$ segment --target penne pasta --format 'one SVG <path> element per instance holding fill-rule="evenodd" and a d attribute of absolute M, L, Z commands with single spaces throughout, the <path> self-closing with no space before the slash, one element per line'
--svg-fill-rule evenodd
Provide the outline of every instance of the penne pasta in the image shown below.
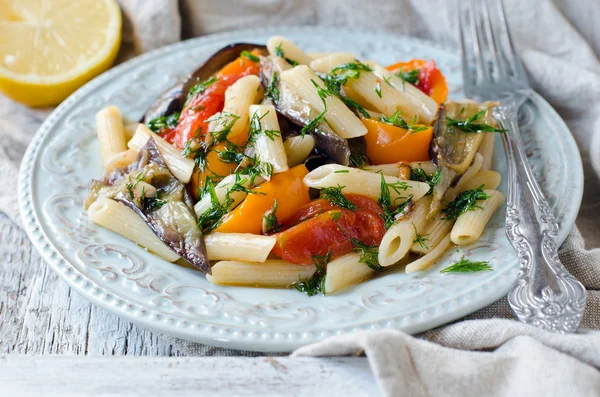
<path fill-rule="evenodd" d="M 454 220 L 443 219 L 445 214 L 438 212 L 423 228 L 420 233 L 425 240 L 422 244 L 414 243 L 410 251 L 419 254 L 428 254 L 432 249 L 438 245 L 442 238 L 450 232 L 454 224 Z"/>
<path fill-rule="evenodd" d="M 311 278 L 316 271 L 315 265 L 301 264 L 293 264 L 283 260 L 268 259 L 263 263 L 257 263 L 241 261 L 221 261 L 212 266 L 211 271 L 212 275 L 206 275 L 208 281 L 214 284 L 261 287 L 286 288 L 291 286 L 301 280 L 306 280 Z"/>
<path fill-rule="evenodd" d="M 306 65 L 310 64 L 313 59 L 303 51 L 290 41 L 281 36 L 272 36 L 267 42 L 267 48 L 270 55 L 277 56 L 281 56 L 292 61 L 302 65 Z"/>
<path fill-rule="evenodd" d="M 365 135 L 367 130 L 358 117 L 336 96 L 327 96 L 324 98 L 325 104 L 323 102 L 314 84 L 316 84 L 321 88 L 325 87 L 323 81 L 312 71 L 307 66 L 301 65 L 281 73 L 281 80 L 285 83 L 298 95 L 315 109 L 319 112 L 325 111 L 324 116 L 325 120 L 336 133 L 342 138 L 347 139 Z"/>
<path fill-rule="evenodd" d="M 288 138 L 284 143 L 288 164 L 289 167 L 293 167 L 302 163 L 309 155 L 315 147 L 315 142 L 314 138 L 310 135 L 307 134 L 303 136 L 299 135 Z"/>
<path fill-rule="evenodd" d="M 159 239 L 141 217 L 124 205 L 114 200 L 103 197 L 100 197 L 88 207 L 88 219 L 93 222 L 122 236 L 143 247 L 170 262 L 178 260 L 179 256 L 175 253 Z"/>
<path fill-rule="evenodd" d="M 135 150 L 128 149 L 124 151 L 119 153 L 118 153 L 111 157 L 105 165 L 105 169 L 107 173 L 109 173 L 118 168 L 127 166 L 131 164 L 137 160 L 138 154 Z"/>
<path fill-rule="evenodd" d="M 225 177 L 214 187 L 215 194 L 212 198 L 210 194 L 203 195 L 199 201 L 195 204 L 194 209 L 195 212 L 198 217 L 200 216 L 212 208 L 214 199 L 218 200 L 221 205 L 228 197 L 231 201 L 230 208 L 233 209 L 241 202 L 242 202 L 247 195 L 247 193 L 242 191 L 231 191 L 232 187 L 238 182 L 243 188 L 250 188 L 250 182 L 248 178 L 243 178 L 240 180 L 236 181 L 236 175 L 232 174 Z M 256 179 L 254 183 L 258 183 Z"/>
<path fill-rule="evenodd" d="M 492 170 L 494 146 L 496 138 L 496 134 L 492 133 L 486 133 L 483 138 L 478 151 L 482 155 L 483 159 L 481 171 L 487 171 Z"/>
<path fill-rule="evenodd" d="M 481 168 L 483 162 L 483 158 L 480 153 L 476 153 L 472 163 L 462 176 L 454 188 L 452 188 L 452 197 L 448 197 L 448 201 L 452 201 L 457 194 L 465 190 L 464 185 L 472 178 L 478 173 Z"/>
<path fill-rule="evenodd" d="M 412 211 L 408 217 L 393 224 L 386 232 L 380 244 L 378 260 L 380 265 L 385 267 L 390 266 L 398 262 L 405 257 L 413 245 L 418 233 L 420 234 L 426 222 L 426 217 L 431 201 L 431 196 L 428 196 L 416 202 Z"/>
<path fill-rule="evenodd" d="M 469 190 L 476 189 L 481 186 L 483 186 L 483 189 L 490 190 L 496 190 L 499 185 L 501 181 L 501 176 L 499 172 L 493 171 L 480 171 L 462 186 L 462 190 Z"/>
<path fill-rule="evenodd" d="M 328 52 L 311 52 L 313 53 L 308 53 L 308 56 L 315 60 L 335 54 L 344 54 L 354 58 L 354 55 L 350 53 L 329 52 Z"/>
<path fill-rule="evenodd" d="M 100 146 L 100 151 L 106 172 L 110 172 L 115 168 L 109 169 L 108 167 L 112 159 L 119 154 L 127 150 L 127 145 L 125 132 L 122 118 L 119 109 L 115 106 L 110 105 L 96 113 L 96 126 L 98 138 Z"/>
<path fill-rule="evenodd" d="M 251 128 L 259 128 L 261 132 L 256 132 L 256 135 L 252 137 L 255 152 L 263 162 L 270 163 L 273 167 L 273 173 L 280 173 L 289 170 L 286 152 L 283 143 L 280 129 L 275 108 L 271 105 L 250 105 L 249 112 L 252 118 L 253 122 L 259 124 L 255 126 Z"/>
<path fill-rule="evenodd" d="M 225 101 L 223 111 L 213 116 L 209 119 L 209 131 L 213 136 L 218 134 L 221 131 L 229 130 L 226 136 L 240 136 L 244 130 L 248 128 L 249 116 L 249 106 L 257 102 L 260 84 L 260 79 L 254 75 L 243 76 L 228 88 L 225 93 Z"/>
<path fill-rule="evenodd" d="M 479 239 L 486 225 L 493 214 L 496 210 L 504 201 L 505 197 L 501 192 L 494 190 L 484 190 L 485 193 L 490 196 L 487 200 L 477 200 L 477 206 L 474 210 L 466 212 L 458 216 L 451 232 L 451 239 L 454 244 L 459 245 L 465 245 L 473 243 Z"/>
<path fill-rule="evenodd" d="M 375 270 L 371 268 L 364 263 L 360 262 L 360 254 L 356 253 L 349 253 L 331 261 L 327 265 L 324 287 L 326 294 L 332 294 L 344 288 L 355 284 L 374 274 Z"/>
<path fill-rule="evenodd" d="M 361 169 L 367 171 L 375 173 L 380 173 L 386 175 L 398 177 L 399 176 L 402 163 L 392 163 L 390 164 L 370 165 L 361 167 Z"/>
<path fill-rule="evenodd" d="M 410 263 L 405 267 L 405 273 L 411 273 L 429 268 L 433 264 L 449 249 L 452 243 L 450 237 L 449 233 L 444 236 L 436 246 L 425 255 Z"/>
<path fill-rule="evenodd" d="M 328 164 L 317 168 L 305 175 L 304 182 L 307 186 L 320 189 L 325 188 L 342 186 L 343 193 L 349 193 L 365 195 L 375 200 L 379 199 L 382 190 L 382 175 L 387 186 L 392 203 L 396 203 L 401 199 L 405 199 L 411 194 L 414 202 L 420 199 L 428 192 L 430 186 L 426 183 L 400 179 L 395 177 L 334 164 Z"/>
<path fill-rule="evenodd" d="M 374 70 L 374 74 L 385 81 L 397 91 L 403 99 L 398 105 L 398 110 L 404 115 L 411 118 L 416 114 L 419 122 L 427 124 L 432 124 L 435 119 L 439 105 L 430 97 L 417 88 L 401 79 L 380 65 L 371 63 L 368 65 Z"/>
<path fill-rule="evenodd" d="M 139 124 L 137 128 L 134 137 L 126 144 L 129 148 L 137 152 L 143 147 L 150 138 L 154 139 L 160 152 L 164 159 L 168 167 L 175 177 L 184 183 L 188 183 L 194 170 L 195 164 L 193 160 L 183 156 L 181 152 L 158 135 L 153 133 L 149 128 L 142 124 Z"/>
<path fill-rule="evenodd" d="M 366 108 L 373 109 L 385 115 L 389 116 L 397 111 L 401 111 L 403 116 L 411 120 L 417 115 L 415 106 L 409 101 L 401 95 L 401 93 L 383 79 L 372 72 L 367 70 L 360 70 L 358 78 L 348 79 L 343 87 L 347 95 L 362 106 Z M 336 67 L 347 64 L 357 63 L 358 61 L 350 54 L 337 53 L 326 57 L 321 58 L 311 63 L 311 68 L 320 73 L 327 73 Z"/>
<path fill-rule="evenodd" d="M 261 263 L 266 261 L 268 256 L 276 242 L 276 238 L 272 236 L 257 235 L 246 233 L 222 233 L 214 232 L 204 236 L 208 259 L 211 260 L 222 260 L 245 261 Z"/>

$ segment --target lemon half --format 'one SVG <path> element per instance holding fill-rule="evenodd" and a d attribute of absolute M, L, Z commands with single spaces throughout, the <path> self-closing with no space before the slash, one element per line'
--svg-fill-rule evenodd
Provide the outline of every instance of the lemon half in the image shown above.
<path fill-rule="evenodd" d="M 121 12 L 115 0 L 0 0 L 0 90 L 10 98 L 30 106 L 48 106 L 58 104 L 79 87 L 111 66 L 119 50 L 121 39 Z"/>

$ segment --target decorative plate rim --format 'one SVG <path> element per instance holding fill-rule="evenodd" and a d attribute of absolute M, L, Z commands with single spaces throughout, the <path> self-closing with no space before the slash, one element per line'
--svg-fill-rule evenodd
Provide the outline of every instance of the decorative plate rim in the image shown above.
<path fill-rule="evenodd" d="M 193 323 L 173 315 L 166 315 L 137 303 L 128 302 L 96 282 L 87 278 L 62 255 L 44 231 L 33 201 L 33 179 L 35 175 L 34 166 L 38 158 L 42 142 L 56 124 L 79 100 L 121 73 L 182 47 L 205 44 L 231 37 L 239 37 L 244 35 L 289 32 L 308 34 L 344 33 L 349 34 L 361 31 L 356 29 L 343 29 L 330 27 L 296 26 L 292 27 L 270 27 L 223 32 L 183 41 L 148 52 L 115 67 L 84 85 L 54 110 L 37 131 L 25 153 L 19 174 L 19 205 L 24 227 L 31 241 L 44 260 L 75 290 L 92 302 L 133 322 L 156 331 L 192 341 L 230 348 L 265 351 L 290 351 L 303 345 L 318 341 L 328 336 L 368 329 L 399 328 L 407 313 L 390 315 L 383 320 L 370 320 L 357 326 L 347 326 L 332 330 L 324 330 L 317 332 L 302 332 L 291 337 L 294 331 L 276 332 L 261 330 L 259 338 L 243 327 Z M 466 315 L 495 301 L 506 295 L 508 288 L 482 293 L 495 283 L 500 275 L 460 295 L 451 296 L 446 302 L 457 304 L 453 311 L 447 311 L 438 315 L 425 326 L 403 324 L 402 328 L 407 332 L 415 333 L 438 326 Z M 563 143 L 578 157 L 569 159 L 579 175 L 571 181 L 572 191 L 576 193 L 571 206 L 574 210 L 568 211 L 565 215 L 559 237 L 559 244 L 563 242 L 574 224 L 583 193 L 583 172 L 581 160 L 575 140 L 570 133 L 562 135 Z M 447 52 L 449 47 L 431 41 L 399 34 L 397 39 Z M 562 130 L 568 131 L 568 127 L 549 104 L 538 95 L 534 95 L 533 101 L 545 108 Z M 481 297 L 468 304 L 459 305 L 457 301 L 467 294 Z M 422 309 L 420 315 L 425 315 L 428 309 Z M 368 32 L 374 36 L 380 32 Z"/>

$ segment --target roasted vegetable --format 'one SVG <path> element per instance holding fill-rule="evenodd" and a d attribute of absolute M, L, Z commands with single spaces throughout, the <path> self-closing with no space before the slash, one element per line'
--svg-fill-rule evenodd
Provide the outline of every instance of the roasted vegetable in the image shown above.
<path fill-rule="evenodd" d="M 283 71 L 291 67 L 289 64 L 281 59 L 269 56 L 268 57 L 260 56 L 261 68 L 261 80 L 266 91 L 265 95 L 269 97 L 273 101 L 278 112 L 283 115 L 293 123 L 299 126 L 304 127 L 310 124 L 312 120 L 318 116 L 319 112 L 306 103 L 284 83 L 280 81 L 279 77 Z M 351 152 L 347 141 L 335 133 L 326 122 L 322 121 L 315 126 L 309 133 L 314 137 L 317 148 L 339 164 L 348 165 L 349 163 Z"/>
<path fill-rule="evenodd" d="M 214 54 L 203 64 L 197 68 L 194 72 L 183 77 L 174 85 L 165 91 L 149 108 L 144 115 L 141 121 L 145 123 L 157 118 L 167 116 L 182 110 L 188 94 L 193 86 L 198 82 L 206 81 L 227 64 L 239 57 L 242 51 L 250 51 L 253 49 L 259 49 L 266 52 L 266 47 L 262 45 L 243 43 L 236 43 L 227 46 L 221 49 Z"/>

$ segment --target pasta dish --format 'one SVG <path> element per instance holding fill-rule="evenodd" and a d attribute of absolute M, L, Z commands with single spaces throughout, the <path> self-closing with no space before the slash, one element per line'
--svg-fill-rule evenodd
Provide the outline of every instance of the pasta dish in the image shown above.
<path fill-rule="evenodd" d="M 92 181 L 84 204 L 90 221 L 125 237 L 167 261 L 190 265 L 206 274 L 212 284 L 283 288 L 293 287 L 307 294 L 331 294 L 391 269 L 412 273 L 429 268 L 452 247 L 470 245 L 478 240 L 492 215 L 504 203 L 504 195 L 497 190 L 502 176 L 492 169 L 495 134 L 505 132 L 491 115 L 497 102 L 447 101 L 448 87 L 444 76 L 434 61 L 414 59 L 386 66 L 345 53 L 306 53 L 284 37 L 274 36 L 264 45 L 238 43 L 225 47 L 158 97 L 137 124 L 127 121 L 116 106 L 107 106 L 96 114 L 96 125 L 104 173 L 101 179 Z M 486 262 L 474 262 L 465 257 L 441 272 L 472 272 L 494 269 Z"/>

